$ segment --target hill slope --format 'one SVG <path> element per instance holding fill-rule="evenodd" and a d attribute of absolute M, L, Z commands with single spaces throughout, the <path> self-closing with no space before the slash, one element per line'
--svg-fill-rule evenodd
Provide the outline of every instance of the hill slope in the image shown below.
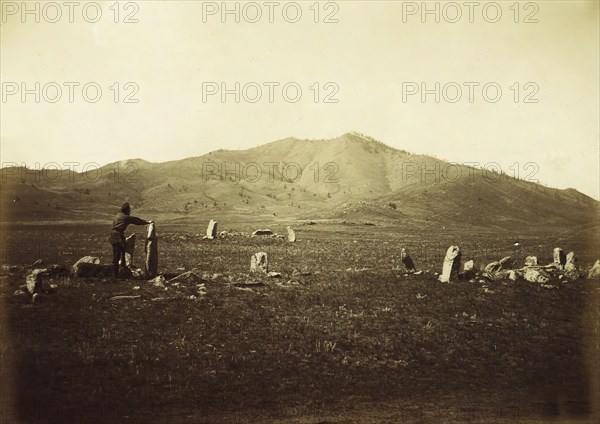
<path fill-rule="evenodd" d="M 3 169 L 1 198 L 3 222 L 107 220 L 122 202 L 129 201 L 137 214 L 167 221 L 195 221 L 214 216 L 232 215 L 269 219 L 312 219 L 381 220 L 422 225 L 450 225 L 513 229 L 551 226 L 558 228 L 587 228 L 598 224 L 598 202 L 572 189 L 561 190 L 462 165 L 453 165 L 432 157 L 407 153 L 357 133 L 348 133 L 331 140 L 301 140 L 290 137 L 247 150 L 237 151 L 218 150 L 203 156 L 161 163 L 151 163 L 138 159 L 121 161 L 84 173 L 48 170 L 36 171 L 19 168 Z"/>

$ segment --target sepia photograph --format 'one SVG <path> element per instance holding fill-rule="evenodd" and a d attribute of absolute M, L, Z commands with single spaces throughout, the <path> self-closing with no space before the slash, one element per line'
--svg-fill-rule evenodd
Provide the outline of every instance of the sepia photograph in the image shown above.
<path fill-rule="evenodd" d="M 202 1 L 197 0 L 0 1 L 0 424 L 447 424 L 596 424 L 600 422 L 600 2 L 596 0 L 403 1 L 393 0 Z"/>

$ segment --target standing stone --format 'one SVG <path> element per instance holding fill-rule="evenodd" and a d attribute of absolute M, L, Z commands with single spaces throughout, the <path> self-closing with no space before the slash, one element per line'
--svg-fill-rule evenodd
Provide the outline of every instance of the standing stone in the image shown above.
<path fill-rule="evenodd" d="M 600 260 L 597 260 L 593 266 L 590 270 L 588 274 L 588 278 L 593 279 L 591 278 L 596 278 L 600 277 Z"/>
<path fill-rule="evenodd" d="M 416 271 L 416 268 L 413 261 L 411 257 L 405 248 L 404 247 L 401 251 L 401 259 L 407 271 L 412 272 Z"/>
<path fill-rule="evenodd" d="M 468 280 L 473 279 L 476 275 L 474 267 L 474 263 L 473 259 L 468 261 L 464 263 L 463 271 L 463 275 L 464 279 Z"/>
<path fill-rule="evenodd" d="M 536 256 L 527 256 L 525 260 L 525 266 L 537 266 L 538 264 L 538 260 Z"/>
<path fill-rule="evenodd" d="M 206 237 L 211 240 L 217 237 L 217 221 L 211 219 L 208 225 L 206 232 Z"/>
<path fill-rule="evenodd" d="M 558 269 L 563 270 L 566 263 L 566 257 L 564 252 L 560 247 L 559 249 L 558 247 L 554 249 L 553 254 L 553 263 Z"/>
<path fill-rule="evenodd" d="M 42 277 L 47 271 L 47 269 L 34 269 L 26 278 L 26 284 L 28 292 L 32 295 L 39 292 L 41 289 L 42 281 Z"/>
<path fill-rule="evenodd" d="M 288 242 L 295 242 L 296 240 L 296 236 L 294 230 L 289 226 L 287 226 L 287 234 Z"/>
<path fill-rule="evenodd" d="M 458 280 L 459 275 L 461 260 L 461 254 L 460 250 L 458 246 L 450 246 L 448 249 L 444 259 L 442 273 L 439 277 L 440 282 L 448 283 L 454 280 Z"/>
<path fill-rule="evenodd" d="M 125 263 L 128 267 L 132 266 L 133 262 L 133 258 L 136 239 L 136 234 L 132 234 L 126 239 L 125 256 Z"/>
<path fill-rule="evenodd" d="M 564 269 L 566 270 L 564 275 L 566 279 L 570 281 L 574 281 L 580 278 L 580 274 L 577 265 L 577 260 L 575 256 L 574 252 L 569 252 L 566 257 L 566 263 Z"/>
<path fill-rule="evenodd" d="M 258 252 L 253 255 L 251 259 L 251 266 L 250 271 L 253 273 L 264 273 L 264 274 L 268 273 L 268 260 L 267 253 L 263 252 Z"/>
<path fill-rule="evenodd" d="M 156 234 L 155 224 L 153 223 L 148 225 L 148 230 L 145 248 L 146 257 L 145 264 L 146 273 L 148 278 L 152 278 L 156 276 L 158 272 L 158 249 L 157 244 L 158 242 Z"/>

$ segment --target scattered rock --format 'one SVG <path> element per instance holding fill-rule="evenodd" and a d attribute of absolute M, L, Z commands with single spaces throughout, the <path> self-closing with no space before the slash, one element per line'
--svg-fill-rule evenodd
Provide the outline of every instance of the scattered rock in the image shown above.
<path fill-rule="evenodd" d="M 564 252 L 561 248 L 557 247 L 556 247 L 553 252 L 553 263 L 559 270 L 563 270 L 566 263 L 566 256 Z"/>
<path fill-rule="evenodd" d="M 1 266 L 1 270 L 4 272 L 9 273 L 14 273 L 19 272 L 23 269 L 17 265 L 9 265 L 5 264 Z"/>
<path fill-rule="evenodd" d="M 80 273 L 79 268 L 82 264 L 100 264 L 100 259 L 97 257 L 89 256 L 85 256 L 81 258 L 72 266 L 71 270 L 73 275 L 76 276 Z"/>
<path fill-rule="evenodd" d="M 549 275 L 545 272 L 541 270 L 531 268 L 526 270 L 523 276 L 524 279 L 529 282 L 536 283 L 540 283 L 544 284 L 548 282 L 550 279 Z"/>
<path fill-rule="evenodd" d="M 439 277 L 439 282 L 449 283 L 458 279 L 460 268 L 461 258 L 461 254 L 460 250 L 458 246 L 450 246 L 448 249 L 444 259 L 442 273 Z"/>
<path fill-rule="evenodd" d="M 499 261 L 493 262 L 487 265 L 484 269 L 484 277 L 485 277 L 491 280 L 499 280 L 509 278 L 510 274 L 510 270 L 508 268 L 514 265 L 514 260 L 509 256 L 503 258 Z"/>
<path fill-rule="evenodd" d="M 19 288 L 13 292 L 13 296 L 26 296 L 27 294 L 27 292 L 22 289 Z"/>
<path fill-rule="evenodd" d="M 301 284 L 299 282 L 291 280 L 286 281 L 288 282 L 276 282 L 277 286 L 284 288 L 288 288 L 297 287 Z"/>
<path fill-rule="evenodd" d="M 268 273 L 268 260 L 267 253 L 263 252 L 258 252 L 253 255 L 251 259 L 251 263 L 250 272 L 255 273 Z"/>
<path fill-rule="evenodd" d="M 252 236 L 269 236 L 273 235 L 273 231 L 269 229 L 257 229 L 259 230 L 255 230 L 252 234 Z"/>
<path fill-rule="evenodd" d="M 193 283 L 197 283 L 203 280 L 197 270 L 192 270 L 183 273 L 173 278 L 168 281 L 170 283 L 180 282 Z"/>
<path fill-rule="evenodd" d="M 159 275 L 154 278 L 147 281 L 152 284 L 153 284 L 153 286 L 161 288 L 165 288 L 165 283 L 167 282 L 164 276 L 163 275 Z"/>
<path fill-rule="evenodd" d="M 206 234 L 206 238 L 211 240 L 215 238 L 217 235 L 217 221 L 211 219 L 207 227 Z"/>
<path fill-rule="evenodd" d="M 402 248 L 400 256 L 403 263 L 407 271 L 411 272 L 415 272 L 416 270 L 413 260 L 408 252 L 406 248 Z"/>
<path fill-rule="evenodd" d="M 588 278 L 599 278 L 600 276 L 600 260 L 597 260 L 593 266 L 589 271 L 588 276 Z"/>
<path fill-rule="evenodd" d="M 262 282 L 245 281 L 241 282 L 236 282 L 232 284 L 237 288 L 249 288 L 262 287 L 266 285 Z"/>
<path fill-rule="evenodd" d="M 144 279 L 146 276 L 146 271 L 140 268 L 130 268 L 131 276 L 132 278 L 139 279 Z"/>
<path fill-rule="evenodd" d="M 84 262 L 72 267 L 72 274 L 74 277 L 85 278 L 109 278 L 114 276 L 114 270 L 112 265 L 108 265 Z"/>
<path fill-rule="evenodd" d="M 537 266 L 538 264 L 538 260 L 536 256 L 527 256 L 525 260 L 525 266 Z"/>
<path fill-rule="evenodd" d="M 296 241 L 296 237 L 295 232 L 290 226 L 287 226 L 287 236 L 288 242 L 294 242 Z"/>
<path fill-rule="evenodd" d="M 270 271 L 272 272 L 268 272 L 267 277 L 274 278 L 278 278 L 282 277 L 282 274 L 278 272 Z"/>
<path fill-rule="evenodd" d="M 31 269 L 32 268 L 42 267 L 44 265 L 44 261 L 42 259 L 38 259 L 31 265 Z"/>
<path fill-rule="evenodd" d="M 156 228 L 154 223 L 148 224 L 148 229 L 145 247 L 146 257 L 145 263 L 146 275 L 149 278 L 156 276 L 158 272 L 158 240 L 156 234 Z"/>

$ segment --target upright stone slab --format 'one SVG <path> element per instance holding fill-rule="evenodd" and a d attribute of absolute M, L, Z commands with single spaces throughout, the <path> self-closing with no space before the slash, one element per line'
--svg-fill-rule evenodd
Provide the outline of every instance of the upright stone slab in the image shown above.
<path fill-rule="evenodd" d="M 251 264 L 250 271 L 253 273 L 264 273 L 264 274 L 268 273 L 268 260 L 267 253 L 263 252 L 258 252 L 253 255 L 251 259 Z"/>
<path fill-rule="evenodd" d="M 457 280 L 459 276 L 461 260 L 461 254 L 460 250 L 458 246 L 450 246 L 447 251 L 444 260 L 442 273 L 439 277 L 439 281 L 446 283 Z"/>
<path fill-rule="evenodd" d="M 464 263 L 463 272 L 464 279 L 469 280 L 475 278 L 476 274 L 474 267 L 474 260 L 470 260 Z"/>
<path fill-rule="evenodd" d="M 570 281 L 574 281 L 580 278 L 580 274 L 577 265 L 577 260 L 575 256 L 574 252 L 569 252 L 566 257 L 566 263 L 564 267 L 565 273 L 564 275 L 566 279 Z"/>
<path fill-rule="evenodd" d="M 155 224 L 153 223 L 148 225 L 148 231 L 146 240 L 145 249 L 146 256 L 145 265 L 146 273 L 148 278 L 152 278 L 156 276 L 158 272 L 158 248 L 157 244 L 158 242 L 156 234 Z"/>
<path fill-rule="evenodd" d="M 537 266 L 538 264 L 538 260 L 536 256 L 527 256 L 525 260 L 525 266 Z"/>
<path fill-rule="evenodd" d="M 296 236 L 294 230 L 289 226 L 287 226 L 287 234 L 288 242 L 295 242 L 296 240 Z"/>
<path fill-rule="evenodd" d="M 208 225 L 206 232 L 206 237 L 211 240 L 217 237 L 217 221 L 211 219 Z"/>
<path fill-rule="evenodd" d="M 407 271 L 413 272 L 417 270 L 412 259 L 405 247 L 401 251 L 401 259 Z"/>
<path fill-rule="evenodd" d="M 136 234 L 132 234 L 126 239 L 125 254 L 125 265 L 129 267 L 132 266 L 136 239 Z"/>
<path fill-rule="evenodd" d="M 588 278 L 590 279 L 595 278 L 599 278 L 600 276 L 600 260 L 597 260 L 590 270 L 589 269 Z"/>
<path fill-rule="evenodd" d="M 47 273 L 47 269 L 34 269 L 26 278 L 26 284 L 28 292 L 32 295 L 39 292 L 41 288 L 42 280 L 42 276 Z"/>
<path fill-rule="evenodd" d="M 558 247 L 554 249 L 553 254 L 553 263 L 558 269 L 563 270 L 566 263 L 566 256 L 563 250 L 562 249 Z"/>

